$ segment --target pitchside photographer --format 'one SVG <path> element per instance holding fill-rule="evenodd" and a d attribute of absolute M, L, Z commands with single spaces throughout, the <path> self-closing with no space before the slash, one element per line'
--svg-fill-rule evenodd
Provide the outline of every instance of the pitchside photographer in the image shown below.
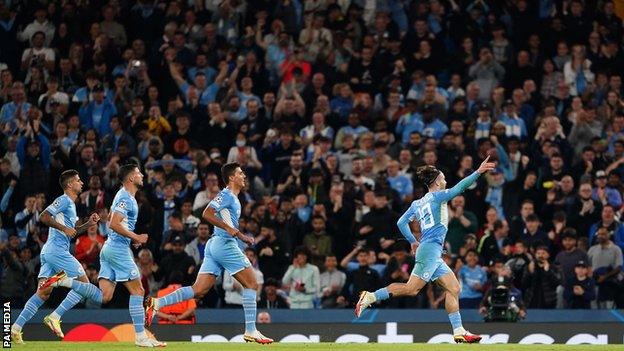
<path fill-rule="evenodd" d="M 520 319 L 525 319 L 527 312 L 522 297 L 522 293 L 513 285 L 512 272 L 508 266 L 501 265 L 495 268 L 490 287 L 486 292 L 479 308 L 479 313 L 483 315 L 486 322 L 516 322 Z"/>

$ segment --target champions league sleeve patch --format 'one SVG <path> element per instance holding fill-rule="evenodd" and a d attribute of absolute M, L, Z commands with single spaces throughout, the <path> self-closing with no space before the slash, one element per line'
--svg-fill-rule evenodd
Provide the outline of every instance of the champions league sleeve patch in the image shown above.
<path fill-rule="evenodd" d="M 121 201 L 117 204 L 117 208 L 121 209 L 125 209 L 126 207 L 126 203 L 125 201 Z"/>
<path fill-rule="evenodd" d="M 60 200 L 58 199 L 57 199 L 53 202 L 52 206 L 56 208 L 60 208 L 61 204 Z"/>

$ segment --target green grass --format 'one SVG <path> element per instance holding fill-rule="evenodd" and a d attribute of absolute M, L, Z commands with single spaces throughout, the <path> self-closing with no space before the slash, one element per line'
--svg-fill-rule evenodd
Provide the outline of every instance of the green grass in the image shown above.
<path fill-rule="evenodd" d="M 202 350 L 221 351 L 248 351 L 261 350 L 266 351 L 270 350 L 323 351 L 366 351 L 381 350 L 404 351 L 417 351 L 421 350 L 432 351 L 524 351 L 544 351 L 557 350 L 569 351 L 574 350 L 609 351 L 622 350 L 622 345 L 528 345 L 506 344 L 477 345 L 431 344 L 378 344 L 374 343 L 364 344 L 309 343 L 277 343 L 269 345 L 263 345 L 235 343 L 206 343 L 170 342 L 164 350 L 168 351 L 181 350 L 189 350 L 198 351 Z M 13 349 L 20 350 L 72 351 L 140 350 L 131 343 L 91 342 L 27 342 L 27 345 L 13 345 Z"/>

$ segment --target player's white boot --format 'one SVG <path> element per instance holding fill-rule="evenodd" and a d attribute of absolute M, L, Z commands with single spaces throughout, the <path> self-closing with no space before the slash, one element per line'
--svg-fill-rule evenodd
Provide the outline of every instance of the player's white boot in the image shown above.
<path fill-rule="evenodd" d="M 246 333 L 244 334 L 243 339 L 247 342 L 254 342 L 262 344 L 268 344 L 273 343 L 274 340 L 265 336 L 257 330 L 253 332 L 248 334 Z"/>
<path fill-rule="evenodd" d="M 166 343 L 165 342 L 161 342 L 153 338 L 150 338 L 146 335 L 139 336 L 137 335 L 135 339 L 135 345 L 141 347 L 150 347 L 148 348 L 157 347 L 165 347 Z"/>
<path fill-rule="evenodd" d="M 365 309 L 366 309 L 376 302 L 376 298 L 375 294 L 367 291 L 364 291 L 360 293 L 360 297 L 356 305 L 355 312 L 356 317 L 359 318 Z"/>

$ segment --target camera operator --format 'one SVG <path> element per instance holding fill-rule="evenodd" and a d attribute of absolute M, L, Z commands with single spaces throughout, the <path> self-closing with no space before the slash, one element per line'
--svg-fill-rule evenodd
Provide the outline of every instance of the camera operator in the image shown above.
<path fill-rule="evenodd" d="M 557 296 L 556 289 L 560 282 L 560 273 L 557 267 L 549 263 L 550 254 L 546 246 L 540 244 L 535 251 L 535 258 L 527 266 L 523 275 L 522 283 L 522 287 L 525 294 L 524 298 L 526 305 L 530 308 L 551 309 L 556 307 L 556 302 Z"/>
<path fill-rule="evenodd" d="M 514 286 L 513 282 L 511 269 L 507 266 L 501 265 L 495 268 L 490 287 L 485 294 L 478 312 L 483 315 L 486 322 L 500 321 L 515 322 L 519 319 L 524 319 L 526 316 L 526 309 L 522 297 L 522 293 Z"/>

